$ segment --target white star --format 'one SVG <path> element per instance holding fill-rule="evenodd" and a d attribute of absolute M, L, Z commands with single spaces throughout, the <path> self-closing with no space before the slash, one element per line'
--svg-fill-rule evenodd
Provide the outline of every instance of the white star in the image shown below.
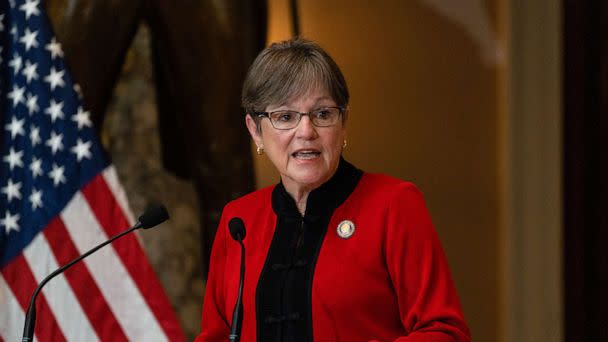
<path fill-rule="evenodd" d="M 17 38 L 18 32 L 16 25 L 13 25 L 11 28 L 10 33 L 13 37 L 13 42 L 16 42 Z"/>
<path fill-rule="evenodd" d="M 0 219 L 0 225 L 6 226 L 5 227 L 6 236 L 7 235 L 11 232 L 11 230 L 19 231 L 19 227 L 18 223 L 17 223 L 20 218 L 20 214 L 11 215 L 9 211 L 7 209 L 6 212 L 4 219 Z"/>
<path fill-rule="evenodd" d="M 27 98 L 26 105 L 28 109 L 30 116 L 34 113 L 39 111 L 39 108 L 37 102 L 37 95 L 34 95 L 30 93 L 28 93 Z"/>
<path fill-rule="evenodd" d="M 61 46 L 61 44 L 57 42 L 55 37 L 53 37 L 50 43 L 45 46 L 45 49 L 49 51 L 51 54 L 53 60 L 56 56 L 63 57 L 63 52 Z"/>
<path fill-rule="evenodd" d="M 64 172 L 64 166 L 59 167 L 54 163 L 53 163 L 51 172 L 49 172 L 49 176 L 53 179 L 53 182 L 55 186 L 59 185 L 60 183 L 64 183 L 67 181 L 66 180 L 63 174 Z"/>
<path fill-rule="evenodd" d="M 9 2 L 11 9 L 15 7 L 15 0 L 9 0 Z"/>
<path fill-rule="evenodd" d="M 28 27 L 27 29 L 26 27 L 24 34 L 19 41 L 25 45 L 26 52 L 27 50 L 28 52 L 31 47 L 38 47 L 38 41 L 36 40 L 36 36 L 38 33 L 38 31 L 31 32 Z"/>
<path fill-rule="evenodd" d="M 90 151 L 91 145 L 91 141 L 83 142 L 79 137 L 77 140 L 76 146 L 75 146 L 71 148 L 71 152 L 75 153 L 79 162 L 84 158 L 90 159 L 92 155 Z"/>
<path fill-rule="evenodd" d="M 39 0 L 26 0 L 26 3 L 19 7 L 20 10 L 25 12 L 26 20 L 32 15 L 39 15 L 40 13 L 39 9 L 37 7 L 39 3 Z"/>
<path fill-rule="evenodd" d="M 50 147 L 52 151 L 53 155 L 59 150 L 63 150 L 63 146 L 62 139 L 63 135 L 61 134 L 57 135 L 53 130 L 51 133 L 51 137 L 46 141 L 46 145 Z"/>
<path fill-rule="evenodd" d="M 84 111 L 82 107 L 79 107 L 77 113 L 71 117 L 72 121 L 73 121 L 77 122 L 78 128 L 80 130 L 83 126 L 92 127 L 92 123 L 90 119 L 90 112 L 86 111 Z"/>
<path fill-rule="evenodd" d="M 13 85 L 13 90 L 7 94 L 7 97 L 13 101 L 13 108 L 15 107 L 20 103 L 24 103 L 24 95 L 25 87 L 21 87 L 21 88 L 17 87 L 17 85 Z"/>
<path fill-rule="evenodd" d="M 17 120 L 17 118 L 16 117 L 12 117 L 11 121 L 9 124 L 5 125 L 5 130 L 10 131 L 11 137 L 11 139 L 13 139 L 18 135 L 25 135 L 25 133 L 23 128 L 24 122 L 25 124 L 25 119 Z"/>
<path fill-rule="evenodd" d="M 4 30 L 4 23 L 3 25 L 4 14 L 0 14 L 0 32 Z"/>
<path fill-rule="evenodd" d="M 29 137 L 31 141 L 32 145 L 32 147 L 34 147 L 38 144 L 41 143 L 40 132 L 39 128 L 33 125 L 30 128 L 30 132 Z"/>
<path fill-rule="evenodd" d="M 51 118 L 51 122 L 54 123 L 57 118 L 63 119 L 64 118 L 64 114 L 62 111 L 63 106 L 63 102 L 56 103 L 54 99 L 51 99 L 50 102 L 49 106 L 46 110 L 45 108 L 45 113 L 49 115 Z"/>
<path fill-rule="evenodd" d="M 10 60 L 8 65 L 14 69 L 14 74 L 16 75 L 20 70 L 22 66 L 22 58 L 18 55 L 15 52 L 13 55 L 13 58 Z"/>
<path fill-rule="evenodd" d="M 29 201 L 31 202 L 32 206 L 32 210 L 35 210 L 36 208 L 40 208 L 43 206 L 42 203 L 42 190 L 36 190 L 34 187 L 29 197 Z"/>
<path fill-rule="evenodd" d="M 42 165 L 42 160 L 35 157 L 33 157 L 32 161 L 29 167 L 30 171 L 31 170 L 33 178 L 35 179 L 37 176 L 41 176 L 43 174 Z"/>
<path fill-rule="evenodd" d="M 38 79 L 38 75 L 36 70 L 37 66 L 37 62 L 32 64 L 29 60 L 26 60 L 25 65 L 26 65 L 22 72 L 22 74 L 26 77 L 28 84 L 32 79 L 36 80 Z"/>
<path fill-rule="evenodd" d="M 8 183 L 6 187 L 1 188 L 0 192 L 7 195 L 8 200 L 9 204 L 11 202 L 13 198 L 20 199 L 21 199 L 21 195 L 20 191 L 21 187 L 21 182 L 14 183 L 13 184 L 12 179 L 8 179 Z"/>
<path fill-rule="evenodd" d="M 51 88 L 51 91 L 54 90 L 56 86 L 60 86 L 61 87 L 65 86 L 65 83 L 62 78 L 65 72 L 65 70 L 63 70 L 59 72 L 53 67 L 51 67 L 49 75 L 44 78 L 44 81 L 49 83 Z"/>
<path fill-rule="evenodd" d="M 23 163 L 21 159 L 23 155 L 23 151 L 15 152 L 15 150 L 11 147 L 9 151 L 9 154 L 3 157 L 3 161 L 7 162 L 9 165 L 10 171 L 11 169 L 12 171 L 15 166 L 23 167 Z"/>

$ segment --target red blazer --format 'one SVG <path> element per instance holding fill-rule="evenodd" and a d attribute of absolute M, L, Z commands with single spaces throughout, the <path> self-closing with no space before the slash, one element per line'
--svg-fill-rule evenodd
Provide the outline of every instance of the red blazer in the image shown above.
<path fill-rule="evenodd" d="M 470 341 L 470 334 L 463 316 L 445 256 L 433 227 L 421 193 L 413 184 L 383 175 L 364 173 L 351 194 L 332 214 L 314 269 L 312 287 L 312 325 L 314 341 Z M 228 341 L 231 318 L 236 299 L 239 279 L 240 247 L 230 238 L 227 221 L 236 216 L 243 218 L 247 231 L 244 243 L 246 247 L 246 271 L 243 294 L 243 320 L 241 341 L 256 341 L 256 288 L 274 233 L 277 217 L 271 206 L 271 198 L 274 187 L 267 187 L 231 202 L 224 208 L 214 243 L 202 314 L 202 332 L 194 341 Z M 355 231 L 348 239 L 337 235 L 337 225 L 346 219 L 354 223 Z"/>

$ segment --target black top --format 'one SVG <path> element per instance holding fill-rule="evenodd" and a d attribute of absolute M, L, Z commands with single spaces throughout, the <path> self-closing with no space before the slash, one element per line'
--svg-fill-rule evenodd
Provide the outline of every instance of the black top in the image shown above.
<path fill-rule="evenodd" d="M 294 200 L 286 191 L 282 183 L 276 186 L 272 194 L 272 207 L 277 216 L 275 231 L 257 287 L 256 295 L 257 341 L 312 341 L 312 283 L 315 264 L 333 211 L 345 201 L 355 188 L 363 173 L 341 158 L 337 171 L 332 178 L 308 195 L 305 216 L 300 215 Z"/>

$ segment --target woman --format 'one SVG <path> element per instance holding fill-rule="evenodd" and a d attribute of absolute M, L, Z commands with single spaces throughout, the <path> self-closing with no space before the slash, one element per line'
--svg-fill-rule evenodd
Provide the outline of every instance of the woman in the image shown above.
<path fill-rule="evenodd" d="M 243 218 L 246 229 L 246 271 L 243 290 L 243 315 L 241 341 L 469 341 L 470 337 L 444 255 L 420 193 L 413 184 L 383 175 L 364 173 L 343 159 L 341 154 L 346 145 L 346 128 L 349 94 L 343 75 L 331 57 L 315 43 L 299 38 L 271 45 L 259 54 L 249 71 L 242 91 L 242 104 L 246 111 L 245 122 L 260 154 L 265 153 L 280 173 L 281 181 L 275 186 L 260 190 L 228 203 L 224 209 L 212 251 L 210 270 L 203 307 L 202 330 L 196 341 L 224 341 L 228 339 L 239 280 L 240 246 L 229 237 L 228 222 L 235 217 Z"/>

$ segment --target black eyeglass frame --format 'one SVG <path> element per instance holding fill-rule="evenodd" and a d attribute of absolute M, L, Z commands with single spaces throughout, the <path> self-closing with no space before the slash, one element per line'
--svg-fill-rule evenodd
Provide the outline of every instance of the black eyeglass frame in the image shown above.
<path fill-rule="evenodd" d="M 311 113 L 325 109 L 338 109 L 339 113 L 338 118 L 340 118 L 344 113 L 346 109 L 345 107 L 335 106 L 331 106 L 329 107 L 322 107 L 316 108 L 308 112 L 300 112 L 292 110 L 280 110 L 269 112 L 253 112 L 254 115 L 259 118 L 264 118 L 264 117 L 268 118 L 271 124 L 275 129 L 280 130 L 290 130 L 296 128 L 304 115 L 308 115 L 311 120 L 311 123 L 316 127 L 330 127 L 336 124 L 338 122 L 327 125 L 317 125 L 314 120 L 310 115 Z M 289 128 L 278 128 L 274 125 L 273 121 L 270 117 L 270 115 L 279 112 L 287 112 L 299 115 L 296 123 L 293 127 Z"/>

